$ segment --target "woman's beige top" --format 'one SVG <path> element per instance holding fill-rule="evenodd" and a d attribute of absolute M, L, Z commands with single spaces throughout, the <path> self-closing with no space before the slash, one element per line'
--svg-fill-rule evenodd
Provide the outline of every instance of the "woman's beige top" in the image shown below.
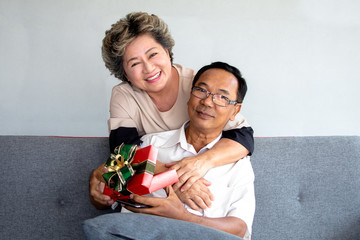
<path fill-rule="evenodd" d="M 172 65 L 175 67 L 179 74 L 179 90 L 177 99 L 173 107 L 168 111 L 160 113 L 146 92 L 135 87 L 125 82 L 120 83 L 113 88 L 110 104 L 110 118 L 108 121 L 109 131 L 114 130 L 120 127 L 135 127 L 137 130 L 140 136 L 149 133 L 162 132 L 162 131 L 178 129 L 189 119 L 187 111 L 187 102 L 189 98 L 193 79 L 195 75 L 195 71 L 177 64 Z M 241 114 L 238 114 L 236 120 L 228 123 L 224 130 L 245 127 L 249 127 L 249 125 Z"/>

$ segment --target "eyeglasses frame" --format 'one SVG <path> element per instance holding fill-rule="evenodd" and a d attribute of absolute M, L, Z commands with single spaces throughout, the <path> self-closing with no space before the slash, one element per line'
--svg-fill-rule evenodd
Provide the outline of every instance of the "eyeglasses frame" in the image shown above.
<path fill-rule="evenodd" d="M 239 102 L 230 100 L 229 98 L 223 95 L 219 94 L 215 94 L 210 92 L 205 89 L 198 86 L 193 86 L 191 90 L 192 95 L 200 99 L 203 100 L 207 99 L 210 96 L 208 95 L 212 95 L 212 100 L 215 105 L 223 107 L 226 107 L 233 104 L 233 105 L 240 104 Z M 228 104 L 225 106 L 220 105 L 216 103 L 215 102 L 215 95 L 220 96 L 220 97 L 226 99 Z M 206 96 L 205 98 L 201 98 L 195 95 L 194 95 L 193 90 L 194 92 L 194 88 L 201 90 L 205 92 L 206 90 Z"/>

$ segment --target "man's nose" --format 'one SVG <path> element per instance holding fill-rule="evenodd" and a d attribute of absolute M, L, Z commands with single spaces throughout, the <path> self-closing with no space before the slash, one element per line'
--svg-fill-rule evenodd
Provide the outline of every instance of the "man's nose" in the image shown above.
<path fill-rule="evenodd" d="M 202 99 L 202 104 L 204 104 L 206 106 L 213 106 L 214 102 L 213 104 L 213 96 L 214 95 L 210 94 L 204 99 Z"/>

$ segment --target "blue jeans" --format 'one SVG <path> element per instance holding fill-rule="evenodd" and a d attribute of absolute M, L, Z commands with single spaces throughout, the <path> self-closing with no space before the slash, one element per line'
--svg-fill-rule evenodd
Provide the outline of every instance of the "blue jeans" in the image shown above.
<path fill-rule="evenodd" d="M 83 228 L 87 240 L 99 240 L 104 239 L 108 240 L 117 239 L 156 240 L 161 240 L 182 239 L 187 240 L 191 239 L 222 240 L 242 240 L 239 237 L 222 231 L 197 224 L 173 219 L 150 215 L 134 213 L 112 213 L 99 216 L 95 218 L 84 221 Z"/>

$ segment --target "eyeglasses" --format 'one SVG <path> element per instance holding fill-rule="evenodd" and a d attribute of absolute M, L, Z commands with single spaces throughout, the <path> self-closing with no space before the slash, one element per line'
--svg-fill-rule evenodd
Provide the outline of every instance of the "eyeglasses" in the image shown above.
<path fill-rule="evenodd" d="M 192 95 L 200 99 L 205 99 L 209 97 L 209 95 L 212 95 L 212 99 L 213 103 L 219 106 L 225 107 L 229 105 L 230 104 L 234 104 L 235 106 L 238 102 L 237 101 L 233 101 L 228 98 L 225 96 L 218 94 L 214 94 L 200 87 L 196 86 L 195 86 L 193 87 L 192 88 Z"/>

